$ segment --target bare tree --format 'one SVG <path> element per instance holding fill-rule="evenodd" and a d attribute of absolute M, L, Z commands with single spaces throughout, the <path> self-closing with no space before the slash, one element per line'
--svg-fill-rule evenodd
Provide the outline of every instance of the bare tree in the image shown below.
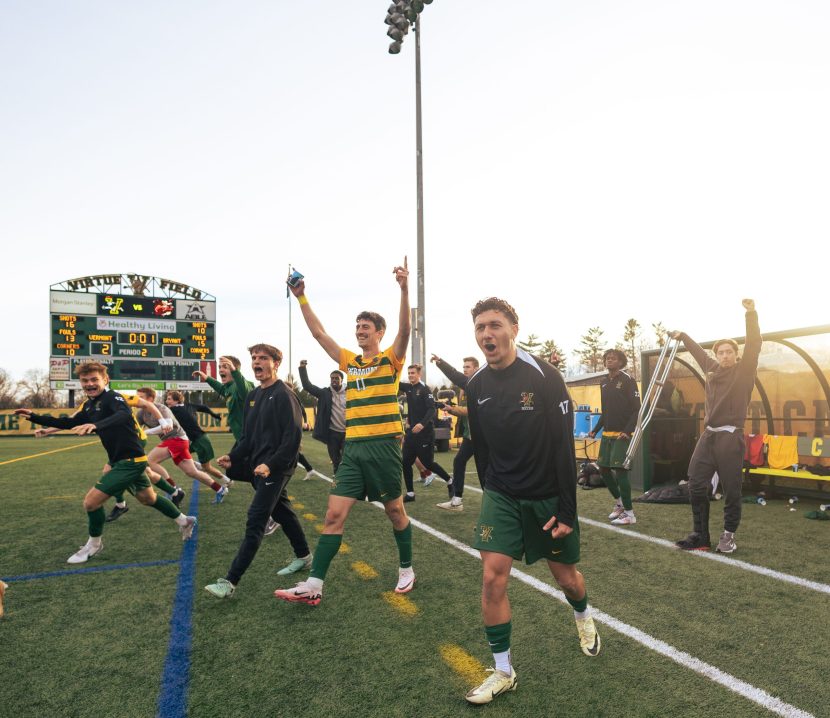
<path fill-rule="evenodd" d="M 655 333 L 657 344 L 658 347 L 662 348 L 665 344 L 667 339 L 668 331 L 665 327 L 661 321 L 659 322 L 652 323 L 652 327 Z"/>
<path fill-rule="evenodd" d="M 32 369 L 26 372 L 23 379 L 17 383 L 20 405 L 29 408 L 46 408 L 58 406 L 59 400 L 57 392 L 51 388 L 47 372 Z"/>
<path fill-rule="evenodd" d="M 15 408 L 19 406 L 16 397 L 18 389 L 18 385 L 4 369 L 0 369 L 0 409 L 4 409 Z"/>

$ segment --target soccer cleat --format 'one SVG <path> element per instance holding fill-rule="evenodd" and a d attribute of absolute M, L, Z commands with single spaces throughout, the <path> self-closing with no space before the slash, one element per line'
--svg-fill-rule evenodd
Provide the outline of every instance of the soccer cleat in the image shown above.
<path fill-rule="evenodd" d="M 431 472 L 425 476 L 423 480 L 423 483 L 425 487 L 429 486 L 434 480 L 435 478 L 435 474 Z"/>
<path fill-rule="evenodd" d="M 185 493 L 182 489 L 177 487 L 176 491 L 174 493 L 170 498 L 173 504 L 178 508 L 185 497 Z"/>
<path fill-rule="evenodd" d="M 120 507 L 116 504 L 108 515 L 105 520 L 107 522 L 112 522 L 118 519 L 124 514 L 129 511 L 129 507 L 125 505 L 124 507 Z"/>
<path fill-rule="evenodd" d="M 623 514 L 625 510 L 622 503 L 616 503 L 613 510 L 608 516 L 608 520 L 613 520 L 619 518 Z"/>
<path fill-rule="evenodd" d="M 408 494 L 404 494 L 403 501 L 404 503 L 413 502 L 415 501 L 415 496 L 413 493 L 412 495 Z"/>
<path fill-rule="evenodd" d="M 215 583 L 205 586 L 205 590 L 212 595 L 218 598 L 229 598 L 233 596 L 235 592 L 235 586 L 225 578 L 219 578 Z"/>
<path fill-rule="evenodd" d="M 601 641 L 592 617 L 588 616 L 587 618 L 581 619 L 575 619 L 579 636 L 581 649 L 584 654 L 591 657 L 595 657 L 599 654 L 601 646 Z"/>
<path fill-rule="evenodd" d="M 719 542 L 716 548 L 716 552 L 723 553 L 733 553 L 737 548 L 734 532 L 724 531 L 723 532 L 720 537 Z"/>
<path fill-rule="evenodd" d="M 266 526 L 264 533 L 265 537 L 271 535 L 277 531 L 280 527 L 280 524 L 275 521 L 269 517 Z"/>
<path fill-rule="evenodd" d="M 394 592 L 398 594 L 404 594 L 409 592 L 413 589 L 416 579 L 414 571 L 411 567 L 407 568 L 399 568 L 399 578 L 396 586 Z"/>
<path fill-rule="evenodd" d="M 78 551 L 67 559 L 67 563 L 72 564 L 78 564 L 87 562 L 89 558 L 98 554 L 103 550 L 103 543 L 99 541 L 97 545 L 91 545 L 88 543 L 80 547 L 79 551 Z"/>
<path fill-rule="evenodd" d="M 307 582 L 299 582 L 294 588 L 288 589 L 276 589 L 273 596 L 289 602 L 294 602 L 305 603 L 312 606 L 316 606 L 321 602 L 322 596 L 321 590 L 310 587 Z"/>
<path fill-rule="evenodd" d="M 629 514 L 629 513 L 624 512 L 613 520 L 610 522 L 614 525 L 629 525 L 636 524 L 637 520 L 633 512 Z"/>
<path fill-rule="evenodd" d="M 465 695 L 465 699 L 470 703 L 475 704 L 485 704 L 490 702 L 499 695 L 506 692 L 515 690 L 517 686 L 517 676 L 512 666 L 509 674 L 493 668 L 487 669 L 490 674 L 482 684 L 472 689 Z"/>
<path fill-rule="evenodd" d="M 436 504 L 437 507 L 450 511 L 455 512 L 459 512 L 463 511 L 463 503 L 459 502 L 455 503 L 451 500 L 449 501 Z"/>
<path fill-rule="evenodd" d="M 710 548 L 710 541 L 708 536 L 702 537 L 699 533 L 694 532 L 689 534 L 686 538 L 676 541 L 675 546 L 680 549 L 690 551 L 708 551 Z"/>
<path fill-rule="evenodd" d="M 182 540 L 185 541 L 191 538 L 195 527 L 197 523 L 197 520 L 195 516 L 186 516 L 187 523 L 183 526 L 179 526 L 179 529 L 182 536 Z"/>
<path fill-rule="evenodd" d="M 221 504 L 228 492 L 227 487 L 223 486 L 215 493 L 215 497 L 213 503 L 216 504 Z"/>
<path fill-rule="evenodd" d="M 309 569 L 312 563 L 313 556 L 310 552 L 309 555 L 303 558 L 296 558 L 287 565 L 278 571 L 277 574 L 283 576 L 293 574 L 302 570 Z"/>
<path fill-rule="evenodd" d="M 303 481 L 307 481 L 313 478 L 316 473 L 318 473 L 314 470 L 312 469 L 307 471 L 306 475 L 304 476 Z"/>

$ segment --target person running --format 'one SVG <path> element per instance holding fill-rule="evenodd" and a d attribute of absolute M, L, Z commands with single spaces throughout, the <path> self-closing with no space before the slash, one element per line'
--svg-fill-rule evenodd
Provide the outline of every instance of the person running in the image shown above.
<path fill-rule="evenodd" d="M 438 507 L 449 511 L 458 512 L 463 511 L 463 495 L 466 467 L 469 459 L 473 457 L 473 446 L 469 427 L 467 401 L 465 388 L 469 379 L 479 368 L 479 361 L 474 357 L 464 357 L 463 362 L 463 372 L 459 371 L 433 353 L 431 360 L 460 390 L 458 405 L 446 404 L 444 410 L 457 417 L 460 428 L 459 432 L 463 438 L 461 444 L 453 462 L 453 473 L 451 479 L 448 483 L 449 501 L 438 503 Z"/>
<path fill-rule="evenodd" d="M 636 381 L 622 369 L 627 365 L 627 358 L 623 350 L 609 349 L 603 354 L 603 361 L 608 373 L 601 381 L 601 415 L 595 427 L 588 434 L 593 439 L 602 428 L 602 435 L 597 463 L 606 486 L 617 502 L 608 517 L 614 525 L 630 525 L 636 523 L 631 496 L 629 473 L 624 464 L 631 437 L 636 426 L 640 405 L 640 396 Z"/>
<path fill-rule="evenodd" d="M 236 356 L 226 355 L 219 358 L 219 364 L 218 369 L 220 380 L 215 379 L 200 371 L 193 372 L 193 377 L 209 384 L 214 391 L 225 400 L 228 410 L 228 424 L 236 441 L 240 438 L 242 431 L 244 402 L 247 395 L 253 388 L 253 384 L 244 378 L 240 371 L 241 363 Z"/>
<path fill-rule="evenodd" d="M 146 400 L 154 403 L 164 418 L 172 421 L 172 428 L 164 428 L 157 419 L 148 412 L 140 409 L 138 413 L 138 421 L 145 426 L 147 435 L 158 434 L 161 440 L 149 453 L 147 457 L 151 469 L 161 475 L 164 479 L 169 480 L 169 475 L 160 463 L 171 458 L 176 466 L 189 477 L 197 480 L 215 492 L 214 504 L 222 503 L 227 492 L 228 479 L 224 478 L 221 483 L 214 480 L 207 474 L 197 468 L 190 453 L 188 437 L 168 407 L 155 401 L 156 393 L 152 387 L 142 387 L 137 390 L 137 395 Z"/>
<path fill-rule="evenodd" d="M 189 438 L 191 453 L 195 451 L 199 460 L 198 464 L 194 461 L 197 468 L 211 476 L 218 482 L 229 488 L 230 480 L 218 469 L 210 463 L 215 456 L 215 452 L 207 433 L 202 430 L 196 418 L 197 413 L 205 413 L 216 419 L 221 419 L 221 416 L 205 405 L 191 402 L 185 402 L 183 393 L 171 389 L 165 396 L 165 403 Z"/>
<path fill-rule="evenodd" d="M 345 424 L 346 390 L 343 384 L 343 375 L 341 371 L 335 370 L 330 373 L 330 386 L 322 388 L 314 385 L 309 380 L 307 368 L 307 360 L 301 360 L 299 367 L 300 378 L 303 389 L 317 399 L 316 416 L 312 437 L 326 445 L 335 476 L 342 458 L 345 439 Z"/>
<path fill-rule="evenodd" d="M 478 302 L 472 311 L 476 339 L 487 364 L 467 381 L 467 406 L 477 469 L 484 482 L 484 493 L 473 545 L 481 554 L 483 569 L 482 608 L 486 637 L 493 653 L 495 666 L 489 678 L 466 694 L 468 703 L 486 704 L 505 691 L 516 690 L 517 680 L 511 657 L 511 609 L 507 594 L 507 585 L 513 561 L 524 559 L 528 565 L 545 558 L 553 576 L 573 608 L 582 652 L 595 657 L 602 646 L 589 610 L 584 578 L 576 568 L 580 553 L 576 500 L 576 467 L 573 438 L 573 413 L 571 400 L 559 370 L 517 347 L 518 317 L 512 306 L 503 300 L 493 297 Z"/>
<path fill-rule="evenodd" d="M 406 260 L 393 270 L 400 290 L 399 329 L 392 346 L 381 352 L 380 345 L 386 330 L 386 321 L 377 313 L 364 311 L 357 316 L 355 336 L 361 355 L 343 348 L 329 336 L 310 306 L 302 279 L 289 289 L 298 299 L 304 319 L 313 336 L 347 376 L 346 401 L 346 437 L 343 458 L 330 494 L 323 531 L 316 548 L 309 578 L 290 589 L 275 591 L 275 596 L 287 601 L 318 605 L 322 598 L 324 580 L 330 564 L 340 547 L 346 519 L 353 505 L 368 496 L 369 501 L 381 501 L 392 524 L 399 555 L 399 573 L 395 593 L 408 593 L 415 585 L 415 575 L 412 565 L 412 527 L 401 498 L 401 481 L 402 463 L 400 441 L 402 430 L 401 416 L 397 401 L 399 374 L 403 366 L 410 333 L 410 313 L 408 293 L 408 270 Z"/>
<path fill-rule="evenodd" d="M 71 417 L 53 417 L 37 414 L 28 409 L 18 409 L 14 411 L 35 424 L 69 430 L 78 435 L 97 433 L 107 453 L 111 470 L 103 475 L 85 496 L 83 504 L 88 520 L 89 534 L 87 542 L 66 561 L 71 564 L 84 563 L 103 550 L 102 534 L 106 516 L 103 506 L 112 495 L 127 490 L 134 494 L 140 503 L 154 508 L 175 521 L 184 540 L 190 539 L 197 518 L 183 515 L 171 501 L 155 493 L 145 472 L 148 460 L 141 445 L 136 420 L 122 396 L 109 388 L 109 379 L 106 366 L 97 362 L 86 362 L 76 366 L 75 370 L 87 399 L 78 413 Z"/>
<path fill-rule="evenodd" d="M 710 549 L 709 521 L 710 503 L 709 495 L 713 476 L 717 471 L 724 494 L 724 528 L 715 551 L 732 554 L 737 548 L 735 537 L 741 518 L 741 490 L 743 459 L 745 451 L 743 428 L 754 385 L 762 341 L 754 300 L 745 298 L 742 302 L 745 311 L 746 341 L 742 359 L 738 355 L 738 344 L 732 339 L 720 339 L 713 344 L 714 359 L 686 334 L 678 331 L 670 331 L 670 336 L 681 341 L 705 373 L 705 401 L 704 430 L 697 442 L 688 467 L 689 487 L 693 518 L 693 531 L 686 538 L 678 540 L 675 545 L 680 549 L 705 551 Z"/>
<path fill-rule="evenodd" d="M 296 558 L 278 573 L 285 576 L 310 566 L 312 557 L 301 525 L 291 506 L 286 487 L 296 467 L 302 432 L 302 422 L 299 402 L 295 394 L 276 376 L 283 354 L 273 345 L 260 343 L 249 348 L 253 371 L 259 386 L 247 395 L 243 417 L 243 429 L 241 437 L 227 455 L 216 460 L 233 477 L 242 477 L 253 485 L 255 492 L 249 508 L 244 538 L 226 576 L 205 587 L 206 591 L 219 598 L 228 598 L 233 595 L 240 580 L 254 558 L 261 544 L 269 516 L 280 523 L 294 550 Z"/>
<path fill-rule="evenodd" d="M 403 470 L 406 492 L 403 501 L 410 502 L 415 500 L 412 465 L 417 457 L 423 467 L 432 474 L 436 474 L 447 482 L 451 480 L 449 475 L 434 459 L 435 438 L 434 423 L 436 408 L 432 391 L 421 381 L 422 365 L 414 364 L 408 367 L 408 382 L 400 382 L 399 393 L 405 394 L 407 403 L 407 414 L 402 452 Z M 424 485 L 429 485 L 425 478 Z"/>

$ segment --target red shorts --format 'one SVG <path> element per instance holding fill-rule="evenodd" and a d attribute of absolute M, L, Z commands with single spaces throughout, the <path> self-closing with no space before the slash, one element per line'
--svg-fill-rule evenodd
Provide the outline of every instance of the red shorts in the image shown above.
<path fill-rule="evenodd" d="M 189 448 L 190 440 L 173 437 L 159 443 L 157 447 L 162 447 L 167 449 L 176 465 L 185 460 L 192 459 Z"/>

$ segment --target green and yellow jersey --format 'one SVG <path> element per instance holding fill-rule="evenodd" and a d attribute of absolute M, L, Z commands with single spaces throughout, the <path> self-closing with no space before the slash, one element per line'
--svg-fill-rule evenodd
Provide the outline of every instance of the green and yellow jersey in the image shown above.
<path fill-rule="evenodd" d="M 340 349 L 339 369 L 347 374 L 346 395 L 346 441 L 353 441 L 382 438 L 397 437 L 403 433 L 401 416 L 397 398 L 400 372 L 403 366 L 404 358 L 398 358 L 391 347 L 368 360 L 344 348 Z"/>

